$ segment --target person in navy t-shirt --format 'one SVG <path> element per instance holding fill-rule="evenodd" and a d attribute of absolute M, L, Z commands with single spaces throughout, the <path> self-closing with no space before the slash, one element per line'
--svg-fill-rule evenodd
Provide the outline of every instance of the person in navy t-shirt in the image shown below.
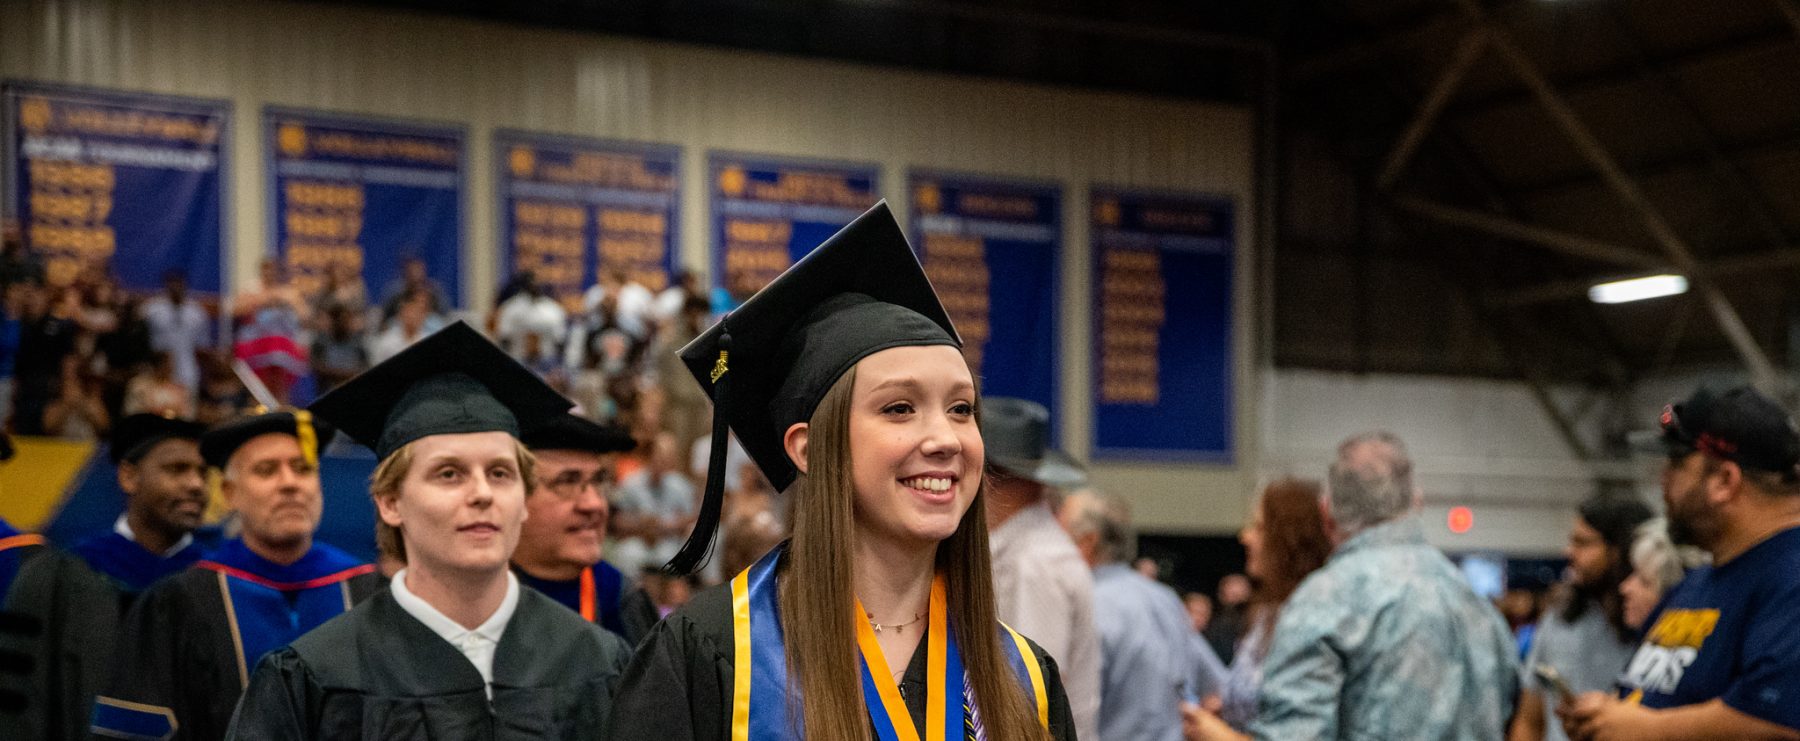
<path fill-rule="evenodd" d="M 1672 537 L 1677 543 L 1701 547 L 1712 554 L 1714 564 L 1696 570 L 1666 596 L 1647 622 L 1643 641 L 1620 677 L 1621 698 L 1594 692 L 1563 704 L 1559 712 L 1572 739 L 1593 741 L 1710 738 L 1755 739 L 1800 739 L 1800 433 L 1779 403 L 1747 387 L 1718 393 L 1703 389 L 1685 402 L 1665 408 L 1660 420 L 1668 461 L 1661 478 Z"/>

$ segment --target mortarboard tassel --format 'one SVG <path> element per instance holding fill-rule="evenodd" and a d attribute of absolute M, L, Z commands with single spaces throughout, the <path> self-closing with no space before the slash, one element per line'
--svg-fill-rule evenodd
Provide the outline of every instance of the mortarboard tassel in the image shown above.
<path fill-rule="evenodd" d="M 687 541 L 678 552 L 664 567 L 664 572 L 673 575 L 685 575 L 694 573 L 710 554 L 721 517 L 725 481 L 729 473 L 725 469 L 729 440 L 729 431 L 723 406 L 729 381 L 728 364 L 731 336 L 726 329 L 718 337 L 719 356 L 711 374 L 713 409 L 710 452 L 704 496 L 699 509 L 696 523 Z M 720 320 L 723 329 L 728 316 Z"/>

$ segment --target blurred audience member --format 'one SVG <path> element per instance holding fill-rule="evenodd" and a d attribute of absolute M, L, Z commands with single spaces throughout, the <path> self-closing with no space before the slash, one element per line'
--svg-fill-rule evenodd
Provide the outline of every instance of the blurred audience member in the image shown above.
<path fill-rule="evenodd" d="M 623 269 L 612 267 L 602 271 L 598 282 L 583 293 L 583 309 L 589 315 L 603 314 L 611 315 L 609 325 L 628 333 L 634 341 L 648 340 L 652 308 L 656 298 L 646 287 L 630 279 Z"/>
<path fill-rule="evenodd" d="M 0 289 L 19 283 L 44 284 L 46 277 L 43 262 L 35 253 L 26 248 L 22 226 L 17 220 L 7 219 L 0 223 Z"/>
<path fill-rule="evenodd" d="M 526 283 L 522 290 L 498 306 L 495 333 L 495 342 L 516 358 L 526 361 L 528 338 L 535 338 L 539 358 L 533 358 L 534 363 L 541 358 L 560 358 L 562 344 L 565 340 L 569 318 L 561 304 L 546 292 L 543 286 L 534 281 Z"/>
<path fill-rule="evenodd" d="M 1665 407 L 1660 419 L 1666 461 L 1661 479 L 1672 541 L 1710 552 L 1713 564 L 1697 568 L 1669 592 L 1649 618 L 1643 640 L 1619 681 L 1625 699 L 1609 692 L 1590 692 L 1557 708 L 1569 737 L 1583 741 L 1683 739 L 1800 739 L 1800 578 L 1800 455 L 1800 431 L 1781 403 L 1753 389 L 1742 387 L 1722 392 L 1702 388 L 1686 401 Z"/>
<path fill-rule="evenodd" d="M 690 295 L 677 314 L 660 330 L 658 346 L 651 356 L 655 361 L 654 375 L 665 393 L 664 421 L 666 429 L 673 434 L 682 450 L 691 450 L 696 440 L 709 434 L 711 413 L 710 400 L 702 386 L 688 381 L 690 375 L 677 352 L 696 337 L 707 325 L 708 307 L 704 300 Z"/>
<path fill-rule="evenodd" d="M 360 319 L 368 311 L 368 298 L 358 265 L 348 261 L 340 261 L 332 264 L 325 273 L 321 287 L 312 300 L 312 316 L 315 323 L 314 328 L 319 333 L 330 332 L 333 312 L 340 309 Z"/>
<path fill-rule="evenodd" d="M 164 291 L 142 304 L 141 313 L 149 331 L 149 343 L 152 350 L 168 353 L 172 359 L 176 381 L 191 389 L 199 390 L 201 378 L 197 355 L 200 349 L 210 344 L 209 319 L 205 310 L 188 293 L 185 275 L 177 271 L 168 271 L 163 278 Z"/>
<path fill-rule="evenodd" d="M 42 434 L 67 440 L 94 441 L 105 435 L 109 428 L 110 419 L 102 399 L 99 380 L 86 373 L 82 357 L 75 354 L 64 355 L 60 378 L 43 413 Z"/>
<path fill-rule="evenodd" d="M 690 270 L 684 269 L 675 272 L 669 285 L 655 295 L 651 316 L 657 324 L 664 326 L 676 320 L 690 302 L 698 300 L 704 303 L 705 299 L 701 292 L 697 274 Z"/>
<path fill-rule="evenodd" d="M 11 418 L 15 386 L 14 380 L 23 333 L 25 303 L 30 287 L 17 283 L 11 283 L 0 286 L 0 429 L 9 423 Z"/>
<path fill-rule="evenodd" d="M 314 339 L 310 354 L 311 367 L 319 386 L 318 390 L 321 394 L 336 387 L 367 368 L 371 365 L 367 339 L 362 329 L 362 313 L 344 304 L 331 304 L 327 309 L 326 327 Z"/>
<path fill-rule="evenodd" d="M 16 433 L 27 435 L 46 435 L 45 418 L 47 408 L 62 391 L 67 372 L 65 360 L 74 355 L 77 327 L 73 321 L 52 311 L 50 304 L 52 290 L 25 282 L 25 297 L 22 301 L 23 308 L 19 353 L 15 366 L 15 393 L 14 424 Z"/>
<path fill-rule="evenodd" d="M 1399 439 L 1387 432 L 1358 434 L 1344 441 L 1332 466 L 1325 500 L 1336 549 L 1326 564 L 1299 584 L 1276 620 L 1251 736 L 1260 739 L 1490 739 L 1503 737 L 1514 709 L 1518 680 L 1511 636 L 1493 606 L 1474 593 L 1457 568 L 1426 541 L 1417 512 L 1421 496 L 1412 479 L 1412 463 Z"/>
<path fill-rule="evenodd" d="M 1054 490 L 1068 490 L 1086 483 L 1086 470 L 1066 454 L 1049 447 L 1049 412 L 1042 404 L 1019 398 L 985 397 L 979 424 L 990 474 L 985 493 L 997 617 L 1044 648 L 1058 663 L 1079 738 L 1098 738 L 1102 663 L 1099 637 L 1095 623 L 1094 579 L 1079 551 L 1058 522 L 1050 502 Z"/>
<path fill-rule="evenodd" d="M 735 575 L 745 570 L 788 536 L 776 501 L 777 494 L 754 462 L 747 462 L 738 468 L 735 483 L 727 489 L 719 543 L 720 558 L 714 559 L 719 565 L 718 574 Z"/>
<path fill-rule="evenodd" d="M 121 411 L 125 415 L 147 413 L 192 420 L 196 415 L 194 392 L 176 381 L 173 375 L 173 361 L 167 352 L 155 352 L 150 366 L 131 378 L 127 385 Z"/>
<path fill-rule="evenodd" d="M 1231 662 L 1237 645 L 1244 635 L 1249 601 L 1253 591 L 1250 579 L 1245 574 L 1233 573 L 1221 578 L 1216 589 L 1217 600 L 1213 619 L 1206 635 L 1208 642 L 1224 661 Z"/>
<path fill-rule="evenodd" d="M 645 567 L 661 565 L 674 556 L 695 523 L 698 502 L 693 481 L 681 473 L 679 456 L 673 437 L 665 433 L 655 437 L 645 466 L 624 479 L 614 500 L 613 531 L 620 539 L 612 550 L 616 564 L 626 573 L 636 573 Z"/>
<path fill-rule="evenodd" d="M 1319 503 L 1321 488 L 1316 482 L 1294 479 L 1272 481 L 1262 490 L 1251 509 L 1250 519 L 1238 537 L 1246 552 L 1247 582 L 1254 580 L 1256 586 L 1246 606 L 1248 629 L 1235 649 L 1225 683 L 1217 698 L 1204 703 L 1205 713 L 1186 710 L 1190 739 L 1240 739 L 1257 715 L 1265 665 L 1275 626 L 1288 600 L 1303 581 L 1327 562 L 1333 546 Z"/>
<path fill-rule="evenodd" d="M 381 319 L 385 323 L 395 318 L 409 295 L 418 292 L 423 292 L 428 315 L 445 316 L 452 310 L 449 298 L 442 285 L 428 275 L 428 266 L 423 259 L 415 255 L 410 255 L 403 259 L 401 275 L 384 286 L 381 295 L 382 315 Z"/>
<path fill-rule="evenodd" d="M 432 299 L 429 291 L 421 289 L 405 294 L 396 306 L 397 310 L 385 330 L 371 339 L 367 358 L 371 365 L 380 363 L 433 332 L 441 326 L 441 322 L 432 311 Z"/>
<path fill-rule="evenodd" d="M 1191 623 L 1174 591 L 1128 565 L 1137 545 L 1127 505 L 1115 497 L 1082 490 L 1066 497 L 1060 504 L 1057 517 L 1094 573 L 1094 618 L 1100 641 L 1102 662 L 1099 738 L 1145 741 L 1181 741 L 1183 728 L 1178 706 L 1183 698 L 1210 696 L 1220 689 L 1226 668 L 1204 643 L 1191 640 Z"/>
<path fill-rule="evenodd" d="M 240 295 L 235 301 L 233 314 L 235 335 L 234 356 L 245 362 L 278 402 L 286 403 L 291 386 L 311 370 L 306 349 L 300 345 L 302 328 L 309 320 L 311 308 L 298 289 L 289 282 L 281 265 L 272 259 L 264 258 L 259 267 L 259 288 Z"/>
<path fill-rule="evenodd" d="M 238 412 L 250 408 L 251 402 L 248 391 L 231 367 L 231 363 L 223 353 L 213 351 L 201 353 L 202 387 L 197 402 L 197 421 L 208 426 L 218 424 L 237 416 Z"/>
<path fill-rule="evenodd" d="M 1567 580 L 1540 621 L 1530 653 L 1524 661 L 1519 704 L 1508 738 L 1512 741 L 1567 740 L 1554 714 L 1558 688 L 1546 685 L 1534 675 L 1538 666 L 1551 668 L 1575 692 L 1610 691 L 1635 647 L 1636 633 L 1626 620 L 1620 587 L 1632 570 L 1628 554 L 1636 531 L 1654 515 L 1648 505 L 1634 497 L 1602 494 L 1581 502 L 1564 552 L 1569 561 Z"/>
<path fill-rule="evenodd" d="M 1200 592 L 1188 592 L 1183 595 L 1184 607 L 1187 611 L 1194 631 L 1197 637 L 1204 640 L 1202 635 L 1212 620 L 1214 605 L 1212 597 Z"/>
<path fill-rule="evenodd" d="M 1623 615 L 1626 625 L 1634 631 L 1641 632 L 1649 616 L 1663 596 L 1684 578 L 1688 567 L 1701 565 L 1705 560 L 1704 552 L 1696 552 L 1691 557 L 1673 544 L 1668 535 L 1666 519 L 1656 518 L 1639 527 L 1630 550 L 1631 573 L 1619 586 L 1619 592 L 1623 600 Z"/>

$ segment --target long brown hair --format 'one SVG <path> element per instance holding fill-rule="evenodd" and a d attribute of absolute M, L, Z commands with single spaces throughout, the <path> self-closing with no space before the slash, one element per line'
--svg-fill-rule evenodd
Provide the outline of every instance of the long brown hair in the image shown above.
<path fill-rule="evenodd" d="M 1250 602 L 1251 613 L 1268 635 L 1281 608 L 1305 577 L 1324 565 L 1333 549 L 1320 508 L 1321 486 L 1315 481 L 1287 478 L 1273 481 L 1264 488 L 1258 502 L 1262 518 L 1262 574 L 1257 578 Z"/>
<path fill-rule="evenodd" d="M 853 542 L 855 516 L 849 430 L 855 373 L 854 366 L 829 389 L 809 422 L 809 474 L 801 474 L 788 490 L 792 541 L 779 582 L 780 620 L 785 639 L 791 686 L 800 688 L 800 719 L 808 739 L 868 740 L 870 724 L 862 695 L 854 622 Z M 984 479 L 956 531 L 937 547 L 936 563 L 945 577 L 950 622 L 990 739 L 1046 738 L 1001 646 L 994 599 L 984 502 L 986 483 Z"/>

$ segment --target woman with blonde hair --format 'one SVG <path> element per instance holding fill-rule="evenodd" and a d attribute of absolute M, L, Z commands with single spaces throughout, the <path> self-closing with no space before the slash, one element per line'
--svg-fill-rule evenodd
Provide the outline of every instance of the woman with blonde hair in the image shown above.
<path fill-rule="evenodd" d="M 788 496 L 792 539 L 720 587 L 703 592 L 660 624 L 641 646 L 618 693 L 613 739 L 669 741 L 696 739 L 949 740 L 1073 739 L 1072 722 L 1053 659 L 996 620 L 984 508 L 984 450 L 978 427 L 978 392 L 953 326 L 885 204 L 878 204 L 682 350 L 684 361 L 715 400 L 714 445 L 705 502 L 694 535 L 669 566 L 690 572 L 706 557 L 719 516 L 727 424 L 772 483 Z"/>

